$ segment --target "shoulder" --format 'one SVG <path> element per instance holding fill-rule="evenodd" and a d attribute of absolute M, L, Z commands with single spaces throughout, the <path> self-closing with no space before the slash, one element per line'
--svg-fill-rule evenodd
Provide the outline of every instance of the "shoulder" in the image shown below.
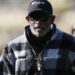
<path fill-rule="evenodd" d="M 68 43 L 66 44 L 70 44 L 74 43 L 75 45 L 75 38 L 71 35 L 57 28 L 56 27 L 56 31 L 53 35 L 53 39 L 56 40 L 61 40 L 59 41 L 66 43 L 64 44 Z"/>
<path fill-rule="evenodd" d="M 57 28 L 56 33 L 61 35 L 58 36 L 62 35 L 62 39 L 67 40 L 74 40 L 75 39 L 72 35 L 65 32 L 59 29 L 58 30 Z"/>
<path fill-rule="evenodd" d="M 25 29 L 24 34 L 23 34 L 20 36 L 16 38 L 8 43 L 9 45 L 14 44 L 23 43 L 27 42 L 27 36 L 26 38 L 27 34 L 26 31 L 29 31 L 29 26 L 26 26 Z"/>
<path fill-rule="evenodd" d="M 67 48 L 73 50 L 75 50 L 75 37 L 72 36 L 72 35 L 60 30 L 57 31 L 61 31 L 59 32 L 61 36 L 62 34 L 61 42 L 62 40 L 62 46 L 63 48 Z"/>
<path fill-rule="evenodd" d="M 25 44 L 27 41 L 25 34 L 22 35 L 14 39 L 7 43 L 8 44 L 4 47 L 10 49 L 12 48 L 15 49 L 17 48 L 18 50 L 21 46 L 25 45 Z"/>
<path fill-rule="evenodd" d="M 20 43 L 25 43 L 26 39 L 27 41 L 25 34 L 22 35 L 14 39 L 7 44 L 11 45 L 9 44 Z"/>
<path fill-rule="evenodd" d="M 11 49 L 16 50 L 21 50 L 25 48 L 28 44 L 28 41 L 26 31 L 24 31 L 24 34 L 20 35 L 22 36 L 17 37 L 9 42 L 7 44 L 4 49 L 6 49 L 10 51 Z M 28 31 L 28 30 L 27 29 L 27 31 Z"/>

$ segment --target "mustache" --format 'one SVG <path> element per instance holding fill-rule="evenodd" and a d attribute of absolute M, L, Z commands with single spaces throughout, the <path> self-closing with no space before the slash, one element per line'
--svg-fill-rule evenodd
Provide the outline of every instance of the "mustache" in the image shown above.
<path fill-rule="evenodd" d="M 33 28 L 35 29 L 40 28 L 44 29 L 45 28 L 41 26 L 37 26 Z"/>
<path fill-rule="evenodd" d="M 39 26 L 34 26 L 34 28 L 44 28 L 44 25 L 37 25 Z"/>

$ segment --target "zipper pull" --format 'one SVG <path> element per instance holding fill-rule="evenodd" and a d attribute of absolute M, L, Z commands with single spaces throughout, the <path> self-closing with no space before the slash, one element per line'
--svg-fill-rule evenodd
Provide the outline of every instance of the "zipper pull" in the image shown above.
<path fill-rule="evenodd" d="M 38 71 L 41 71 L 42 70 L 42 66 L 41 62 L 42 58 L 41 59 L 41 54 L 39 54 L 37 60 L 37 67 Z"/>
<path fill-rule="evenodd" d="M 38 71 L 41 71 L 42 69 L 42 65 L 38 63 L 37 66 Z"/>

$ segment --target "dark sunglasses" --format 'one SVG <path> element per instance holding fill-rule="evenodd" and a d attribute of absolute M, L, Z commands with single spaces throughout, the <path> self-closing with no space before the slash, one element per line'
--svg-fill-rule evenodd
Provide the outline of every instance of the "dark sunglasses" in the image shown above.
<path fill-rule="evenodd" d="M 41 22 L 48 21 L 50 17 L 51 16 L 46 15 L 36 15 L 32 16 L 29 16 L 29 20 L 34 21 L 43 21 Z"/>

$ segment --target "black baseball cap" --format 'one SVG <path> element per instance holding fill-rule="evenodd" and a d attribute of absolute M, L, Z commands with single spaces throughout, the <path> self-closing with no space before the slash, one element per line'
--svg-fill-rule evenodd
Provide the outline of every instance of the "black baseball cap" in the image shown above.
<path fill-rule="evenodd" d="M 47 14 L 48 15 L 52 15 L 53 13 L 53 9 L 51 3 L 47 0 L 32 0 L 29 5 L 28 8 L 28 15 L 29 15 L 34 12 L 37 11 L 41 11 Z"/>

